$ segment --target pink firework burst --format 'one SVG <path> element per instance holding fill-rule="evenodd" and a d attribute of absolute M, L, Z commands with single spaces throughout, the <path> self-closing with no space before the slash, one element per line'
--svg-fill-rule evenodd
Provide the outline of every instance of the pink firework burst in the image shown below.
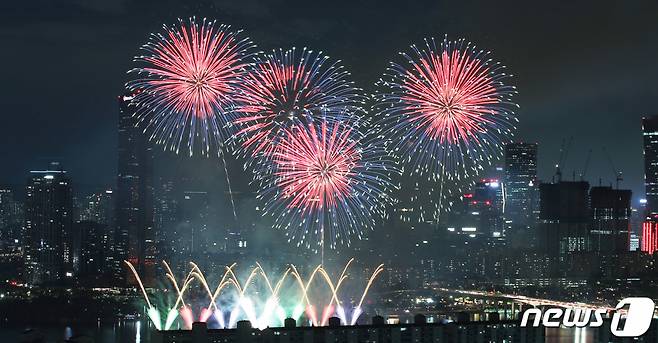
<path fill-rule="evenodd" d="M 281 142 L 274 155 L 273 160 L 276 166 L 277 185 L 282 191 L 281 197 L 289 200 L 287 207 L 300 208 L 305 212 L 311 212 L 328 207 L 335 207 L 337 202 L 349 195 L 355 170 L 361 158 L 360 153 L 355 147 L 356 142 L 350 139 L 351 129 L 341 131 L 338 123 L 333 124 L 332 128 L 324 121 L 320 127 L 320 132 L 316 132 L 316 128 L 312 125 L 307 129 L 295 129 L 287 132 L 286 139 Z"/>
<path fill-rule="evenodd" d="M 453 143 L 463 140 L 467 141 L 471 139 L 478 140 L 478 135 L 483 127 L 493 123 L 490 114 L 496 114 L 496 110 L 489 107 L 499 102 L 497 89 L 492 82 L 489 70 L 482 60 L 474 58 L 466 52 L 455 50 L 450 51 L 445 50 L 440 53 L 428 54 L 425 59 L 416 64 L 407 72 L 404 86 L 407 92 L 400 99 L 405 103 L 409 122 L 413 122 L 420 127 L 433 139 L 438 139 L 440 143 L 448 142 Z"/>
<path fill-rule="evenodd" d="M 439 47 L 434 40 L 426 41 L 426 49 L 413 48 L 413 55 L 403 54 L 408 63 L 407 67 L 393 63 L 386 78 L 381 83 L 388 91 L 380 93 L 381 100 L 378 106 L 385 116 L 386 134 L 401 155 L 415 164 L 414 169 L 420 173 L 435 174 L 438 167 L 449 172 L 459 171 L 464 167 L 469 168 L 469 160 L 488 161 L 502 153 L 502 144 L 512 139 L 515 120 L 513 109 L 518 106 L 511 102 L 511 96 L 516 93 L 515 88 L 502 82 L 510 76 L 504 72 L 505 67 L 490 60 L 486 53 L 463 41 L 451 42 L 446 38 Z"/>
<path fill-rule="evenodd" d="M 320 118 L 324 120 L 343 119 L 360 111 L 363 104 L 363 97 L 348 79 L 349 73 L 340 65 L 340 61 L 328 63 L 329 57 L 319 52 L 317 53 L 304 49 L 298 54 L 294 48 L 285 52 L 281 50 L 259 57 L 244 80 L 238 99 L 240 117 L 234 121 L 240 126 L 237 136 L 241 141 L 242 148 L 252 156 L 261 153 L 268 157 L 285 130 L 300 124 L 304 126 Z"/>
<path fill-rule="evenodd" d="M 310 248 L 315 244 L 323 245 L 326 238 L 331 248 L 338 244 L 349 245 L 352 237 L 361 238 L 364 230 L 372 229 L 386 215 L 385 208 L 393 201 L 388 192 L 393 188 L 389 174 L 396 171 L 392 162 L 378 140 L 368 140 L 354 127 L 340 121 L 317 120 L 313 123 L 285 129 L 281 140 L 272 153 L 272 172 L 265 175 L 259 197 L 265 200 L 265 211 L 274 217 L 276 227 L 284 229 L 290 241 L 296 241 L 298 245 L 304 244 Z"/>
<path fill-rule="evenodd" d="M 137 107 L 137 114 L 151 132 L 151 138 L 177 152 L 186 135 L 190 154 L 194 153 L 195 139 L 201 139 L 200 145 L 204 154 L 213 146 L 220 147 L 232 133 L 229 129 L 232 121 L 235 92 L 246 66 L 243 60 L 253 45 L 248 39 L 238 38 L 239 32 L 229 32 L 229 26 L 219 25 L 204 19 L 200 24 L 191 19 L 188 24 L 182 21 L 177 29 L 164 26 L 164 34 L 152 34 L 150 41 L 142 47 L 148 54 L 136 57 L 136 61 L 143 62 L 146 66 L 130 70 L 140 76 L 135 80 L 128 83 L 128 88 L 137 92 L 133 102 Z"/>
<path fill-rule="evenodd" d="M 450 206 L 449 198 L 459 195 L 481 171 L 502 155 L 504 145 L 512 140 L 517 120 L 514 111 L 518 106 L 511 101 L 517 89 L 505 83 L 511 75 L 507 74 L 504 66 L 490 59 L 489 54 L 462 40 L 450 41 L 446 38 L 439 44 L 433 40 L 425 40 L 425 47 L 412 46 L 412 53 L 402 53 L 406 63 L 393 63 L 379 83 L 380 87 L 376 108 L 381 115 L 380 126 L 390 152 L 407 164 L 406 171 L 410 174 L 426 176 L 426 180 L 403 179 L 415 188 L 422 190 L 425 201 L 419 201 L 421 197 L 413 195 L 410 204 L 404 205 L 417 211 L 408 211 L 425 221 L 432 219 L 438 220 L 442 210 Z"/>

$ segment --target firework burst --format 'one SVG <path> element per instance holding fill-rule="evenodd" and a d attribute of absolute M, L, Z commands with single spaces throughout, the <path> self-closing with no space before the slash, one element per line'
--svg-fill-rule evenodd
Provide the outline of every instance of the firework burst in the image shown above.
<path fill-rule="evenodd" d="M 480 171 L 502 155 L 502 147 L 512 139 L 516 121 L 514 110 L 517 106 L 511 99 L 516 92 L 515 87 L 503 83 L 512 75 L 506 74 L 504 66 L 491 60 L 489 54 L 462 40 L 450 41 L 446 38 L 438 45 L 433 39 L 426 40 L 423 49 L 412 45 L 412 53 L 401 53 L 407 63 L 403 65 L 393 63 L 379 84 L 383 90 L 379 93 L 376 108 L 382 115 L 381 123 L 391 151 L 410 166 L 406 171 L 412 174 L 424 176 L 439 189 L 439 201 L 446 196 L 443 184 L 450 182 L 450 193 L 462 182 L 467 182 Z"/>
<path fill-rule="evenodd" d="M 244 61 L 253 45 L 249 39 L 240 37 L 240 31 L 230 31 L 230 26 L 218 25 L 213 21 L 204 21 L 197 23 L 193 17 L 189 22 L 179 21 L 179 27 L 169 27 L 165 25 L 163 33 L 152 34 L 148 43 L 141 48 L 148 54 L 134 58 L 138 62 L 142 62 L 145 66 L 129 71 L 138 75 L 137 79 L 128 83 L 128 88 L 135 93 L 134 103 L 139 120 L 146 123 L 146 131 L 150 131 L 150 137 L 167 149 L 178 152 L 183 141 L 187 144 L 191 156 L 198 145 L 203 154 L 208 154 L 212 147 L 219 151 L 223 144 L 233 133 L 230 129 L 233 117 L 234 95 L 247 66 Z"/>
<path fill-rule="evenodd" d="M 330 122 L 324 120 L 303 126 L 296 126 L 290 129 L 285 129 L 284 136 L 275 149 L 272 156 L 273 170 L 260 197 L 266 201 L 266 210 L 275 217 L 275 226 L 285 229 L 290 241 L 312 248 L 314 244 L 323 245 L 325 237 L 329 238 L 329 244 L 333 249 L 337 244 L 349 245 L 351 235 L 361 238 L 362 230 L 372 228 L 377 221 L 385 217 L 385 206 L 391 202 L 388 192 L 391 188 L 390 174 L 392 170 L 385 152 L 374 144 L 370 143 L 352 127 L 339 121 Z"/>
<path fill-rule="evenodd" d="M 320 118 L 328 121 L 349 119 L 350 116 L 357 116 L 362 110 L 364 102 L 359 90 L 348 80 L 350 73 L 337 61 L 331 63 L 329 57 L 320 52 L 315 53 L 305 48 L 299 54 L 294 48 L 286 51 L 279 50 L 266 55 L 259 56 L 248 74 L 242 81 L 241 91 L 237 97 L 239 105 L 238 110 L 240 116 L 234 121 L 239 127 L 237 135 L 243 150 L 250 158 L 258 155 L 269 157 L 280 139 L 285 135 L 286 130 L 298 125 L 305 126 Z"/>

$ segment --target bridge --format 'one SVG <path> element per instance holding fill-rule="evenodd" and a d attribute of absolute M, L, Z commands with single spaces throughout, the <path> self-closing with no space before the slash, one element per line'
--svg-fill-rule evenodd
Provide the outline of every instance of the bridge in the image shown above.
<path fill-rule="evenodd" d="M 613 311 L 616 309 L 607 304 L 591 304 L 580 302 L 568 302 L 546 299 L 529 297 L 521 295 L 507 294 L 497 292 L 493 292 L 469 290 L 450 289 L 446 288 L 435 287 L 433 290 L 442 292 L 480 297 L 502 298 L 510 300 L 535 307 L 557 307 L 566 308 L 597 309 L 605 309 L 608 311 Z"/>

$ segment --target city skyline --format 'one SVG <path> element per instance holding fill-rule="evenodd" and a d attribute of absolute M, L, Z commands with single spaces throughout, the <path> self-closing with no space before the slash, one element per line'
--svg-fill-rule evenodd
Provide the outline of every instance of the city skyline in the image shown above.
<path fill-rule="evenodd" d="M 56 5 L 41 1 L 0 7 L 0 36 L 12 48 L 0 60 L 10 67 L 0 100 L 6 113 L 0 133 L 5 168 L 0 168 L 0 306 L 1 338 L 39 343 L 64 334 L 64 341 L 166 342 L 330 340 L 335 341 L 552 341 L 553 337 L 589 341 L 614 340 L 622 317 L 628 332 L 642 302 L 646 329 L 633 334 L 641 341 L 658 339 L 658 124 L 657 87 L 658 25 L 653 24 L 658 3 L 552 3 L 430 2 L 412 5 L 370 0 L 358 3 L 201 0 L 196 2 L 117 0 L 85 2 L 66 0 Z M 594 313 L 584 327 L 569 325 L 571 311 Z M 561 327 L 549 326 L 550 310 L 566 313 Z"/>
<path fill-rule="evenodd" d="M 657 114 L 650 100 L 655 97 L 656 88 L 650 86 L 658 71 L 639 67 L 650 64 L 648 58 L 654 56 L 657 44 L 651 44 L 657 35 L 649 20 L 631 19 L 651 12 L 654 4 L 647 2 L 634 3 L 623 7 L 549 4 L 549 10 L 561 14 L 554 25 L 527 25 L 529 18 L 543 18 L 537 11 L 522 3 L 499 5 L 491 9 L 485 4 L 447 4 L 430 6 L 422 15 L 396 11 L 393 5 L 378 6 L 378 17 L 370 19 L 363 15 L 370 10 L 367 4 L 354 7 L 338 4 L 321 14 L 308 5 L 300 6 L 289 12 L 275 5 L 250 2 L 241 8 L 225 3 L 200 3 L 191 7 L 169 4 L 158 6 L 144 18 L 133 15 L 131 3 L 114 2 L 101 6 L 70 4 L 67 9 L 55 8 L 42 18 L 30 17 L 31 5 L 12 6 L 2 12 L 8 17 L 0 32 L 21 51 L 28 52 L 27 60 L 19 61 L 16 52 L 2 56 L 6 64 L 17 65 L 30 62 L 33 48 L 22 46 L 20 40 L 57 43 L 50 53 L 61 68 L 45 69 L 32 62 L 31 68 L 19 67 L 22 73 L 9 75 L 13 87 L 1 93 L 8 112 L 26 113 L 7 122 L 1 136 L 5 141 L 3 155 L 11 159 L 16 167 L 0 170 L 0 177 L 8 184 L 21 184 L 24 179 L 22 171 L 36 168 L 51 160 L 60 160 L 78 180 L 78 185 L 99 189 L 114 184 L 115 167 L 113 147 L 118 142 L 113 130 L 117 123 L 112 111 L 115 97 L 122 94 L 128 63 L 146 37 L 162 23 L 174 23 L 177 17 L 204 15 L 243 29 L 262 44 L 261 49 L 268 50 L 278 45 L 317 48 L 324 47 L 330 55 L 341 59 L 352 68 L 358 85 L 370 91 L 380 71 L 397 52 L 428 34 L 439 38 L 446 34 L 455 38 L 463 37 L 489 49 L 515 73 L 514 82 L 519 88 L 519 140 L 539 143 L 539 179 L 550 180 L 562 140 L 574 139 L 563 171 L 564 175 L 578 174 L 588 153 L 592 149 L 590 166 L 586 177 L 593 185 L 602 177 L 604 185 L 614 181 L 615 176 L 603 151 L 604 147 L 618 169 L 624 172 L 623 186 L 632 189 L 636 201 L 643 190 L 641 136 L 636 133 L 642 116 Z M 42 73 L 45 80 L 61 80 L 60 84 L 50 81 L 31 85 L 43 95 L 41 102 L 50 109 L 45 112 L 24 99 L 28 85 L 20 81 L 25 73 Z M 326 45 L 321 42 L 356 32 L 365 35 L 380 31 L 380 38 L 361 45 L 358 33 L 353 40 L 342 40 Z M 29 140 L 16 135 L 24 128 L 40 131 L 22 118 L 30 118 L 50 129 Z M 112 45 L 112 52 L 82 60 L 85 50 L 78 42 L 94 42 L 98 53 Z M 450 13 L 466 13 L 482 23 L 477 26 L 451 19 Z M 295 30 L 309 18 L 324 25 L 302 32 Z M 62 34 L 56 35 L 37 30 L 45 22 L 60 28 Z M 71 13 L 84 13 L 95 20 L 65 20 Z M 346 27 L 338 25 L 330 19 L 338 12 L 345 14 Z M 29 30 L 15 31 L 21 25 L 17 18 L 25 18 L 31 25 Z M 268 30 L 261 30 L 251 17 L 268 21 Z M 292 28 L 271 21 L 272 17 L 293 22 Z M 491 12 L 498 13 L 507 25 L 495 24 Z M 60 73 L 78 69 L 84 71 L 63 79 Z M 595 11 L 585 20 L 571 20 L 588 11 Z M 116 19 L 125 24 L 121 29 L 111 28 Z M 64 57 L 64 48 L 75 61 L 75 66 Z M 604 83 L 597 81 L 602 76 L 616 81 Z M 397 30 L 384 24 L 389 21 L 396 23 Z M 61 140 L 55 132 L 68 132 Z M 20 143 L 21 149 L 12 148 L 13 141 Z M 418 20 L 417 15 L 438 20 Z M 616 137 L 614 146 L 605 137 Z M 411 22 L 420 23 L 420 27 L 405 25 Z M 489 27 L 485 34 L 476 27 Z M 77 125 L 61 125 L 70 120 Z M 92 80 L 81 75 L 95 75 Z M 542 36 L 543 42 L 534 40 Z"/>

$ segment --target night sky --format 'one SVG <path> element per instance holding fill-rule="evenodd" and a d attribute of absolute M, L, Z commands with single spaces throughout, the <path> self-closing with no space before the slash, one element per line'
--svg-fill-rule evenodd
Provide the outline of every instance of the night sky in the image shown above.
<path fill-rule="evenodd" d="M 188 3 L 169 1 L 39 0 L 35 1 L 3 1 L 0 5 L 1 74 L 0 109 L 3 120 L 0 126 L 1 184 L 24 186 L 28 170 L 44 167 L 49 160 L 60 160 L 80 187 L 101 187 L 113 185 L 116 172 L 117 96 L 122 93 L 127 71 L 134 66 L 132 59 L 151 32 L 158 31 L 163 23 L 175 23 L 177 18 L 208 17 L 244 30 L 263 50 L 306 46 L 344 61 L 360 87 L 370 90 L 391 59 L 398 59 L 397 53 L 427 37 L 465 38 L 488 50 L 515 75 L 513 82 L 519 89 L 519 139 L 539 143 L 540 179 L 550 180 L 562 140 L 575 137 L 563 172 L 567 177 L 583 168 L 587 151 L 592 149 L 591 162 L 586 178 L 596 184 L 600 178 L 608 185 L 615 176 L 602 148 L 607 148 L 614 164 L 625 173 L 622 187 L 632 189 L 637 198 L 642 192 L 642 142 L 640 117 L 658 113 L 658 19 L 658 1 L 579 1 L 577 5 L 566 1 L 435 1 L 424 3 L 365 1 L 340 3 L 332 1 L 309 1 L 301 3 L 249 0 Z"/>

